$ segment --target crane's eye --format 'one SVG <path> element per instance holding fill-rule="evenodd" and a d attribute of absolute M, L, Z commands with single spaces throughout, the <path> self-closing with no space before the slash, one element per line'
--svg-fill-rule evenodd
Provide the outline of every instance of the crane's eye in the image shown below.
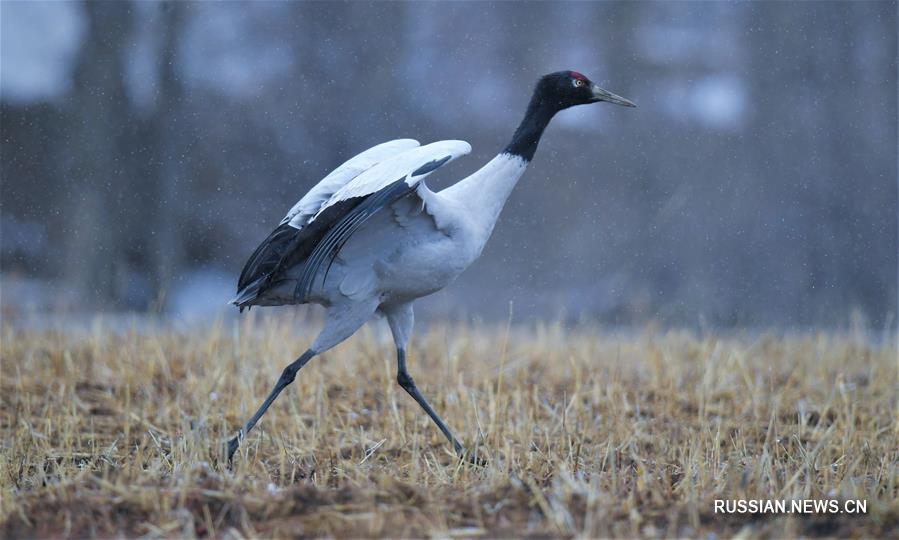
<path fill-rule="evenodd" d="M 574 85 L 577 87 L 582 87 L 586 84 L 584 80 L 580 79 L 575 79 L 574 81 Z"/>

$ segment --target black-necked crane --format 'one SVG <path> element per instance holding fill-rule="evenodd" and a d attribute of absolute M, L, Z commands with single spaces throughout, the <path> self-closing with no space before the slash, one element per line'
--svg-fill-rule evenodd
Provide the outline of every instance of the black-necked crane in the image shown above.
<path fill-rule="evenodd" d="M 536 85 L 524 117 L 506 148 L 479 170 L 440 192 L 431 191 L 423 181 L 430 173 L 472 150 L 468 143 L 457 140 L 440 141 L 422 146 L 410 139 L 395 140 L 372 147 L 342 164 L 311 189 L 291 210 L 249 258 L 239 277 L 237 296 L 231 301 L 242 310 L 246 307 L 316 303 L 326 307 L 325 325 L 307 351 L 285 368 L 267 398 L 238 434 L 227 443 L 229 462 L 243 437 L 252 429 L 279 394 L 294 380 L 298 371 L 314 357 L 347 339 L 378 312 L 386 316 L 397 350 L 397 382 L 420 405 L 446 437 L 460 457 L 467 456 L 465 449 L 423 396 L 407 370 L 405 352 L 413 326 L 413 301 L 446 287 L 479 256 L 492 231 L 507 198 L 532 159 L 543 131 L 557 112 L 576 105 L 604 102 L 633 107 L 633 102 L 604 90 L 576 71 L 560 71 L 543 76 Z"/>

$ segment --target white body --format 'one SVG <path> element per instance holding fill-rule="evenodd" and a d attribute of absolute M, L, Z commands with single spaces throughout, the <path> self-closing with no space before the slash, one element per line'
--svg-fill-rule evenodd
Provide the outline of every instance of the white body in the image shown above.
<path fill-rule="evenodd" d="M 377 300 L 379 304 L 410 301 L 437 291 L 448 285 L 479 256 L 491 234 L 500 212 L 512 189 L 525 170 L 526 163 L 517 157 L 501 153 L 480 170 L 456 184 L 440 192 L 433 192 L 422 182 L 417 184 L 416 193 L 392 204 L 369 219 L 349 240 L 340 251 L 324 282 L 317 278 L 311 301 L 328 306 L 350 301 Z M 293 303 L 294 280 L 287 280 L 268 294 L 262 304 L 273 305 Z M 297 278 L 301 268 L 295 268 L 292 277 Z M 338 200 L 339 192 L 331 199 Z"/>
<path fill-rule="evenodd" d="M 527 166 L 527 161 L 509 154 L 500 154 L 475 173 L 439 193 L 431 191 L 422 180 L 430 173 L 412 178 L 412 172 L 425 163 L 449 155 L 447 162 L 470 151 L 468 144 L 461 141 L 443 141 L 420 147 L 410 139 L 387 142 L 365 152 L 341 166 L 311 190 L 281 221 L 299 229 L 309 224 L 328 207 L 341 200 L 376 193 L 401 177 L 416 191 L 374 214 L 349 238 L 330 267 L 319 270 L 308 300 L 329 307 L 328 323 L 313 347 L 318 353 L 342 341 L 379 310 L 386 314 L 395 333 L 408 334 L 412 326 L 411 302 L 446 287 L 478 258 L 491 234 L 506 200 Z M 295 287 L 303 265 L 287 270 L 286 278 L 260 296 L 253 304 L 259 305 L 295 304 Z M 349 170 L 356 175 L 351 178 L 341 172 Z M 372 156 L 383 160 L 375 164 Z"/>
<path fill-rule="evenodd" d="M 332 286 L 338 283 L 337 294 L 357 301 L 366 297 L 378 297 L 383 304 L 407 301 L 436 292 L 449 284 L 479 257 L 493 229 L 503 205 L 512 188 L 525 170 L 524 162 L 515 156 L 499 155 L 484 168 L 457 184 L 440 192 L 434 193 L 423 183 L 418 184 L 416 194 L 393 204 L 389 211 L 382 211 L 365 224 L 348 242 L 337 257 L 344 275 L 332 281 L 330 275 L 321 291 L 326 302 L 341 301 Z"/>

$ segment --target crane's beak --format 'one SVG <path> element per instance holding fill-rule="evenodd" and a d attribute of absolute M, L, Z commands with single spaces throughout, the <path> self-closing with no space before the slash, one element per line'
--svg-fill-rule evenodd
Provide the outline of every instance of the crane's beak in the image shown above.
<path fill-rule="evenodd" d="M 596 102 L 604 101 L 623 106 L 630 107 L 637 107 L 634 103 L 627 99 L 603 89 L 596 85 L 592 86 L 593 97 Z"/>

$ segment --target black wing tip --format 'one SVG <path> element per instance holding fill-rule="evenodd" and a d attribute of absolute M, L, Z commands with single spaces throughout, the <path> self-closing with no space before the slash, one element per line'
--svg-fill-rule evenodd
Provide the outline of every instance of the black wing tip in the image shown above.
<path fill-rule="evenodd" d="M 274 273 L 296 237 L 304 229 L 297 229 L 288 223 L 282 223 L 271 232 L 257 247 L 246 262 L 240 274 L 237 285 L 239 297 L 242 290 L 247 287 L 261 276 Z"/>
<path fill-rule="evenodd" d="M 442 158 L 433 160 L 423 165 L 414 171 L 410 176 L 413 177 L 420 176 L 431 172 L 435 170 L 440 167 L 453 157 L 449 155 Z"/>
<path fill-rule="evenodd" d="M 263 275 L 245 287 L 238 290 L 237 294 L 229 303 L 238 307 L 241 313 L 245 307 L 247 308 L 251 307 L 253 301 L 258 298 L 265 281 L 268 277 L 267 275 Z"/>

